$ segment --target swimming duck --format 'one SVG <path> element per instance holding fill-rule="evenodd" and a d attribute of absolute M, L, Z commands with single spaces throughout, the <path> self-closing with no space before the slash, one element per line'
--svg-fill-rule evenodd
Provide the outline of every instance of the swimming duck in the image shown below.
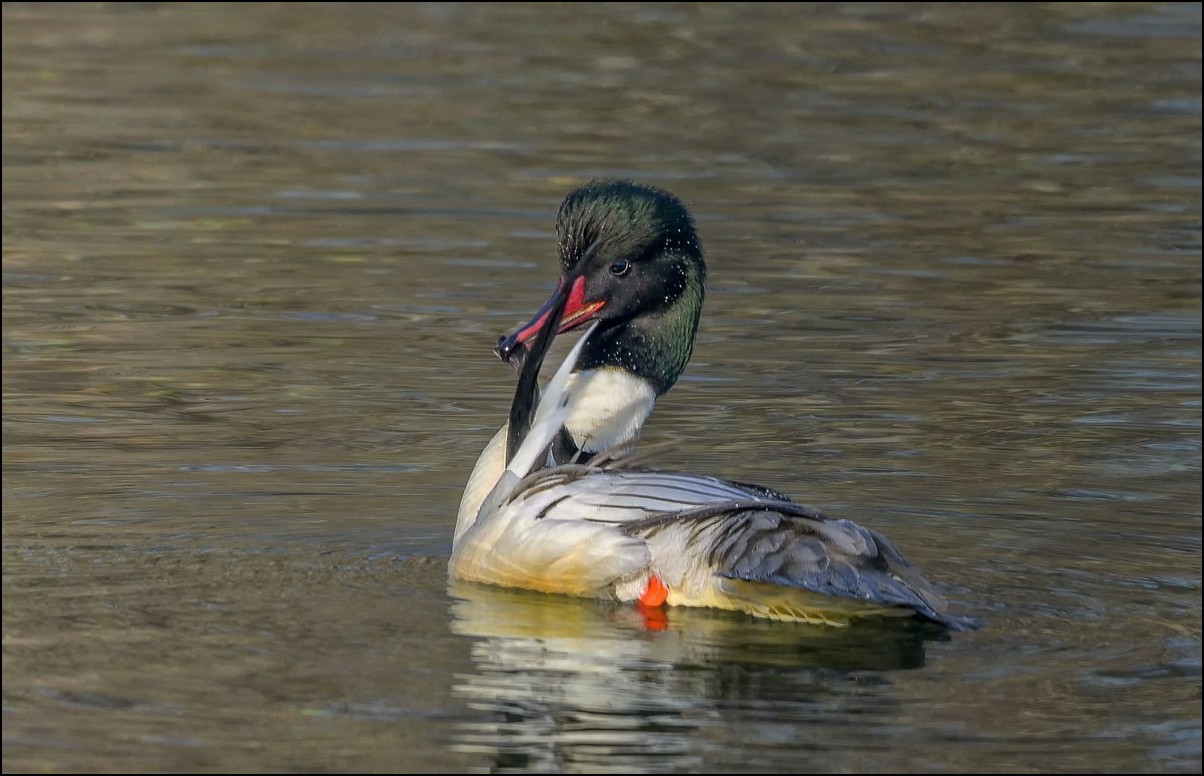
<path fill-rule="evenodd" d="M 842 626 L 863 617 L 913 616 L 955 630 L 973 626 L 972 621 L 947 614 L 943 600 L 885 536 L 850 521 L 827 516 L 772 489 L 705 476 L 649 469 L 622 450 L 634 440 L 658 398 L 673 386 L 691 357 L 702 306 L 707 269 L 692 216 L 678 198 L 658 188 L 620 180 L 601 180 L 576 188 L 563 202 L 556 217 L 561 273 L 554 297 L 525 325 L 499 341 L 496 353 L 520 371 L 509 420 L 486 446 L 472 471 L 461 501 L 448 571 L 456 579 L 555 593 L 638 603 L 641 607 L 700 606 L 739 611 L 762 617 Z M 550 341 L 556 334 L 589 326 L 539 398 L 535 379 Z"/>

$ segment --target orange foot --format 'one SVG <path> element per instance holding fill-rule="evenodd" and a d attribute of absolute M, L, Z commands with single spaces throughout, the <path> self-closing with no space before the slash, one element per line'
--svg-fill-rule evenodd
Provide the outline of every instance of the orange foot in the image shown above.
<path fill-rule="evenodd" d="M 664 605 L 668 594 L 668 589 L 656 575 L 652 575 L 649 579 L 648 586 L 638 600 L 636 608 L 643 617 L 645 627 L 649 630 L 657 631 L 664 630 L 668 627 L 668 620 Z"/>
<path fill-rule="evenodd" d="M 665 603 L 669 591 L 662 581 L 655 574 L 650 576 L 647 587 L 640 597 L 639 603 L 646 607 L 660 607 Z"/>

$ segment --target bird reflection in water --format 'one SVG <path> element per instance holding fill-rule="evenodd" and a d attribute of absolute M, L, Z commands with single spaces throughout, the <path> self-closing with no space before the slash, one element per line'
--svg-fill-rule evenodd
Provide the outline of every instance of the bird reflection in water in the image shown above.
<path fill-rule="evenodd" d="M 903 620 L 868 621 L 844 628 L 773 622 L 716 610 L 683 608 L 643 610 L 636 607 L 458 582 L 450 584 L 453 632 L 470 638 L 474 673 L 456 676 L 455 692 L 474 710 L 490 713 L 492 720 L 462 724 L 455 734 L 455 748 L 489 756 L 498 770 L 619 772 L 703 769 L 706 754 L 748 721 L 791 722 L 857 713 L 870 725 L 895 710 L 890 672 L 924 665 L 926 641 L 947 638 L 942 630 Z M 813 745 L 824 747 L 822 729 Z"/>

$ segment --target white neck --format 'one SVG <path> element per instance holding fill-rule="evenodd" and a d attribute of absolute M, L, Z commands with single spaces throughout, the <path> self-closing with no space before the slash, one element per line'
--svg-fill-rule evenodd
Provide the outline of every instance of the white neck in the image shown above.
<path fill-rule="evenodd" d="M 656 398 L 655 390 L 648 381 L 625 370 L 612 367 L 601 367 L 596 369 L 575 373 L 570 376 L 567 391 L 573 398 L 565 425 L 577 447 L 587 453 L 601 452 L 634 439 L 651 412 Z"/>

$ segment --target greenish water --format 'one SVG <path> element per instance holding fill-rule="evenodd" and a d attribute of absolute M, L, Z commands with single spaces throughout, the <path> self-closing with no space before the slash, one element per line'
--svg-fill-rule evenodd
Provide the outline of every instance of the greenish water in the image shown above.
<path fill-rule="evenodd" d="M 759 5 L 3 5 L 3 667 L 4 771 L 995 771 L 1198 772 L 1201 766 L 1200 276 L 1200 13 L 1199 4 Z M 671 189 L 693 208 L 712 272 L 695 359 L 644 433 L 668 466 L 761 483 L 886 533 L 983 630 L 946 639 L 888 627 L 833 631 L 688 610 L 655 624 L 620 606 L 448 584 L 446 567 L 459 492 L 476 456 L 506 414 L 513 374 L 489 354 L 495 340 L 541 304 L 554 280 L 554 210 L 568 189 L 593 176 L 627 176 Z"/>

